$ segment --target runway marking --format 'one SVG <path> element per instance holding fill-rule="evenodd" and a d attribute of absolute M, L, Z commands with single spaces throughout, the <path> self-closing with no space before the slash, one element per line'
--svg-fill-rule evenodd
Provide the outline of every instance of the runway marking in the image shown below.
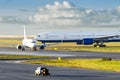
<path fill-rule="evenodd" d="M 10 63 L 14 63 L 18 64 L 23 62 L 25 61 L 20 61 L 22 60 L 18 61 L 5 61 L 3 62 Z"/>
<path fill-rule="evenodd" d="M 73 56 L 75 55 L 67 54 L 59 54 L 55 52 L 56 53 L 51 53 L 39 52 L 16 52 L 12 51 L 14 52 L 8 51 L 1 51 L 0 54 L 9 54 L 22 55 L 28 55 L 41 56 L 45 56 L 58 57 L 66 57 Z"/>

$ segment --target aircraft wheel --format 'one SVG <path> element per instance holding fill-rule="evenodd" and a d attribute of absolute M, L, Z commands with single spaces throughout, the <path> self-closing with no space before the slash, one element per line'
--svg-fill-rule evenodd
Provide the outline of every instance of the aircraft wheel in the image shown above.
<path fill-rule="evenodd" d="M 25 48 L 22 48 L 22 51 L 25 51 Z"/>
<path fill-rule="evenodd" d="M 40 49 L 44 49 L 44 46 L 40 46 Z"/>
<path fill-rule="evenodd" d="M 106 47 L 106 45 L 98 45 L 101 47 Z"/>
<path fill-rule="evenodd" d="M 98 44 L 95 44 L 94 47 L 106 47 L 106 45 L 104 44 L 100 44 L 102 45 Z"/>
<path fill-rule="evenodd" d="M 96 43 L 94 46 L 95 47 L 97 47 Z"/>
<path fill-rule="evenodd" d="M 38 76 L 38 74 L 35 74 L 35 76 Z"/>
<path fill-rule="evenodd" d="M 31 50 L 35 51 L 38 49 L 34 48 Z"/>

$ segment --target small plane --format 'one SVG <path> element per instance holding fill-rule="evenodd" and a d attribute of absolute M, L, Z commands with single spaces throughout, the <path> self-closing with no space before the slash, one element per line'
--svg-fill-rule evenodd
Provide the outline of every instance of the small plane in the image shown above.
<path fill-rule="evenodd" d="M 38 46 L 36 42 L 36 40 L 32 39 L 28 39 L 26 35 L 25 24 L 24 27 L 24 39 L 22 40 L 22 44 L 18 44 L 16 48 L 19 50 L 25 50 L 26 47 L 32 49 L 34 51 L 36 51 Z"/>
<path fill-rule="evenodd" d="M 109 33 L 102 34 L 104 33 L 94 33 L 80 32 L 73 32 L 75 33 L 71 32 L 47 32 L 49 33 L 45 33 L 37 34 L 34 39 L 43 43 L 39 46 L 41 48 L 39 49 L 44 49 L 46 46 L 46 44 L 44 43 L 49 42 L 58 42 L 56 43 L 65 42 L 76 42 L 76 44 L 81 45 L 81 44 L 86 45 L 90 45 L 94 44 L 94 47 L 105 47 L 107 46 L 103 43 L 106 42 L 120 42 L 120 35 L 115 33 L 111 34 L 113 33 L 107 34 Z"/>

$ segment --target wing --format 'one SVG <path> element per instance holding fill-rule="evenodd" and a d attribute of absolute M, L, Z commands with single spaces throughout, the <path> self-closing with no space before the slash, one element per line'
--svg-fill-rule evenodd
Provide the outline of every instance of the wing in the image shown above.
<path fill-rule="evenodd" d="M 97 42 L 103 41 L 104 42 L 109 42 L 109 40 L 118 40 L 119 39 L 120 41 L 120 35 L 113 35 L 111 36 L 106 36 L 94 38 L 94 41 Z"/>

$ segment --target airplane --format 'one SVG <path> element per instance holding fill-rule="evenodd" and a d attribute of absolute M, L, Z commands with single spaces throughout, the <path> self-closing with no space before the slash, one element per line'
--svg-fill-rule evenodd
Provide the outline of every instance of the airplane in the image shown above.
<path fill-rule="evenodd" d="M 115 33 L 111 34 L 113 33 L 107 34 L 109 33 L 103 34 L 102 32 L 100 33 L 95 33 L 81 32 L 49 32 L 45 33 L 37 34 L 34 38 L 34 39 L 43 43 L 40 45 L 40 49 L 44 49 L 46 46 L 46 42 L 50 42 L 49 43 L 53 42 L 57 43 L 64 42 L 74 42 L 78 45 L 82 45 L 80 44 L 86 45 L 90 45 L 94 44 L 94 47 L 105 47 L 107 46 L 103 43 L 106 42 L 120 42 L 120 35 Z"/>
<path fill-rule="evenodd" d="M 28 39 L 26 35 L 25 24 L 24 26 L 24 39 L 22 40 L 22 44 L 19 44 L 15 47 L 19 50 L 23 50 L 24 51 L 26 47 L 32 49 L 34 51 L 36 51 L 38 46 L 36 42 L 36 40 L 32 39 Z"/>

